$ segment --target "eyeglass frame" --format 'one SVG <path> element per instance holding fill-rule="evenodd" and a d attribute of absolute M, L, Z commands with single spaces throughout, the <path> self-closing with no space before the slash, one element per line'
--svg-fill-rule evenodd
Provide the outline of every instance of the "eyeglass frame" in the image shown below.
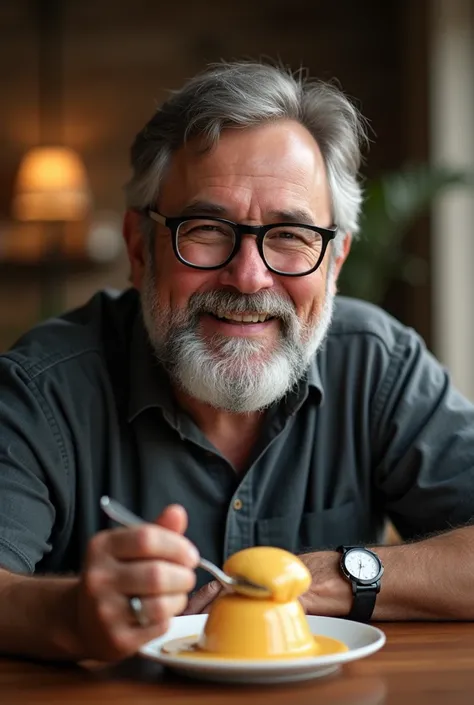
<path fill-rule="evenodd" d="M 226 267 L 240 250 L 243 235 L 254 235 L 256 239 L 257 249 L 262 260 L 269 271 L 280 276 L 297 277 L 306 276 L 316 271 L 321 265 L 326 253 L 329 242 L 335 238 L 338 228 L 335 224 L 327 228 L 304 223 L 282 222 L 256 226 L 241 224 L 215 216 L 196 215 L 168 217 L 151 208 L 143 208 L 140 212 L 154 221 L 167 227 L 170 231 L 174 254 L 181 263 L 188 267 L 204 271 L 214 271 Z M 275 228 L 284 227 L 303 227 L 321 235 L 323 243 L 319 259 L 311 269 L 302 273 L 291 273 L 283 272 L 273 268 L 266 260 L 263 247 L 263 243 L 266 233 Z M 200 219 L 220 222 L 231 227 L 235 236 L 234 246 L 229 256 L 222 264 L 210 266 L 195 265 L 184 259 L 181 255 L 178 248 L 178 230 L 182 223 Z"/>

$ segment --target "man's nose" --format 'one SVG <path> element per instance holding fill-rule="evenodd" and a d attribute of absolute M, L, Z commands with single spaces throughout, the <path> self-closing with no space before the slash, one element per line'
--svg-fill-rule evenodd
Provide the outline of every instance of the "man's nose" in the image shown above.
<path fill-rule="evenodd" d="M 266 288 L 270 288 L 274 283 L 273 276 L 266 266 L 259 253 L 255 237 L 251 235 L 245 235 L 242 239 L 240 249 L 229 264 L 221 272 L 220 280 L 222 285 L 231 286 L 242 293 L 251 294 Z"/>

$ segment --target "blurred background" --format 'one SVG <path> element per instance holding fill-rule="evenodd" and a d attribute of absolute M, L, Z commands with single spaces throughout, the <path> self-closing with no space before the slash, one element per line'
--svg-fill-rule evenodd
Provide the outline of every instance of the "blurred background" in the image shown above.
<path fill-rule="evenodd" d="M 135 135 L 169 91 L 177 87 L 212 60 L 269 57 L 296 69 L 304 65 L 312 76 L 337 80 L 371 122 L 372 142 L 363 170 L 367 197 L 360 240 L 355 244 L 340 283 L 340 292 L 372 300 L 421 333 L 430 349 L 448 366 L 459 388 L 474 399 L 474 277 L 472 271 L 474 263 L 474 0 L 324 0 L 239 0 L 238 4 L 216 0 L 178 0 L 168 3 L 146 0 L 0 0 L 0 350 L 5 350 L 22 332 L 44 317 L 81 304 L 98 289 L 127 287 L 128 268 L 121 240 L 122 188 L 129 175 L 129 147 Z"/>

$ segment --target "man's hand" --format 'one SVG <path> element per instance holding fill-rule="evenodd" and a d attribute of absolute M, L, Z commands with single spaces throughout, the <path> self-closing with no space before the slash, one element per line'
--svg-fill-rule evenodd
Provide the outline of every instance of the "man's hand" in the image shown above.
<path fill-rule="evenodd" d="M 338 553 L 333 551 L 322 551 L 300 555 L 299 557 L 309 570 L 312 576 L 312 582 L 310 588 L 299 600 L 307 614 L 338 617 L 344 617 L 349 613 L 352 603 L 352 593 L 350 584 L 340 573 L 339 565 L 340 557 Z"/>
<path fill-rule="evenodd" d="M 214 580 L 205 585 L 190 598 L 187 606 L 183 613 L 184 615 L 203 614 L 207 614 L 212 603 L 222 592 L 222 587 L 220 583 Z"/>
<path fill-rule="evenodd" d="M 169 625 L 170 618 L 183 612 L 196 579 L 194 571 L 199 558 L 197 550 L 183 535 L 187 525 L 187 514 L 181 506 L 173 505 L 165 510 L 155 525 L 151 524 L 125 529 L 121 528 L 100 532 L 90 542 L 86 556 L 85 567 L 77 588 L 77 630 L 83 657 L 109 661 L 126 657 L 136 652 L 141 645 L 165 632 Z M 143 627 L 139 625 L 131 609 L 129 599 L 134 596 L 140 597 L 143 607 L 144 617 L 150 625 Z"/>

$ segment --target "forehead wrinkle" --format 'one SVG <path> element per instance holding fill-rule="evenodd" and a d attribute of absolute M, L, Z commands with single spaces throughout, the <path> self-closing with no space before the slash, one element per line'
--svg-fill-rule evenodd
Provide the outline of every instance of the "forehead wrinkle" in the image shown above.
<path fill-rule="evenodd" d="M 310 184 L 304 183 L 308 181 L 303 169 L 294 170 L 300 173 L 293 178 L 289 178 L 287 174 L 283 176 L 280 174 L 264 174 L 242 173 L 237 172 L 208 175 L 201 176 L 197 175 L 197 179 L 205 184 L 208 183 L 211 187 L 216 186 L 224 188 L 235 188 L 232 183 L 236 179 L 244 179 L 254 182 L 259 180 L 272 181 L 276 181 L 281 184 L 281 188 L 284 188 L 286 184 L 290 186 L 295 186 L 306 191 L 310 191 Z M 325 183 L 325 175 L 320 173 L 319 170 L 315 173 L 315 177 L 311 186 L 317 185 Z M 251 188 L 251 186 L 240 183 L 238 188 Z M 229 186 L 221 182 L 226 180 L 231 180 Z"/>

